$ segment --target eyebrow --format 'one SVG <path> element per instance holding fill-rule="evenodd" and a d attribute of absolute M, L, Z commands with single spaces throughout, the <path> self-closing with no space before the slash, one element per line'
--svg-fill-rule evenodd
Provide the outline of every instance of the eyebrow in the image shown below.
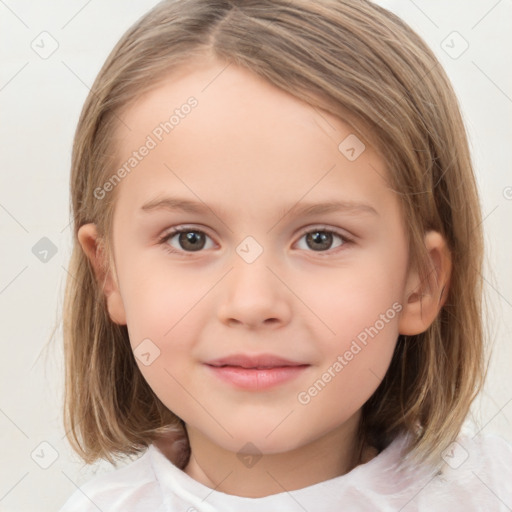
<path fill-rule="evenodd" d="M 279 219 L 289 214 L 293 214 L 301 216 L 309 216 L 334 212 L 344 212 L 351 215 L 360 214 L 370 214 L 379 216 L 379 213 L 371 206 L 367 204 L 345 200 L 338 200 L 319 203 L 297 203 L 281 210 Z M 165 197 L 161 198 L 156 198 L 144 204 L 141 208 L 142 211 L 147 213 L 158 210 L 165 210 L 174 211 L 179 210 L 190 213 L 204 214 L 213 210 L 204 203 L 181 198 L 171 197 Z"/>

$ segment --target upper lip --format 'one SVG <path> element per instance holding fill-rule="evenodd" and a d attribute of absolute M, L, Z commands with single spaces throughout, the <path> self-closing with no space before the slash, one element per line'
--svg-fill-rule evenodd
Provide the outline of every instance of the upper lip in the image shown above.
<path fill-rule="evenodd" d="M 300 366 L 308 364 L 289 360 L 270 354 L 249 355 L 243 354 L 235 354 L 209 361 L 205 363 L 212 366 L 236 366 L 246 368 L 269 368 L 287 366 Z"/>

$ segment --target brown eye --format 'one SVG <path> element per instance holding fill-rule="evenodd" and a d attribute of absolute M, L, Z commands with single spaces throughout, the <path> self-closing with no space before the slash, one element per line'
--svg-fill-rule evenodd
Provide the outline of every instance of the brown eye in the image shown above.
<path fill-rule="evenodd" d="M 198 252 L 205 248 L 208 236 L 203 232 L 199 230 L 184 228 L 186 229 L 177 229 L 166 235 L 161 239 L 160 243 L 164 244 L 167 250 L 177 253 L 180 252 Z M 177 240 L 173 243 L 171 243 L 172 240 Z"/>
<path fill-rule="evenodd" d="M 327 252 L 331 249 L 335 249 L 350 242 L 348 238 L 335 231 L 327 229 L 314 229 L 303 233 L 301 239 L 305 240 L 306 249 L 308 249 L 317 252 Z M 333 245 L 338 238 L 341 242 L 333 246 Z"/>
<path fill-rule="evenodd" d="M 204 234 L 199 232 L 193 231 L 188 231 L 179 233 L 178 240 L 181 247 L 185 250 L 190 250 L 195 251 L 200 250 L 204 247 L 205 243 L 205 238 Z"/>
<path fill-rule="evenodd" d="M 320 231 L 317 231 L 306 234 L 306 242 L 310 248 L 316 251 L 320 250 L 329 249 L 332 243 L 333 237 L 332 233 L 324 232 Z"/>

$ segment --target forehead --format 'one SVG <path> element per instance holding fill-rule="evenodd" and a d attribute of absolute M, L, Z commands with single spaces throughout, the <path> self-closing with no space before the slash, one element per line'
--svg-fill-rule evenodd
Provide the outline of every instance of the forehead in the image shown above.
<path fill-rule="evenodd" d="M 306 130 L 310 136 L 319 129 L 324 137 L 339 138 L 340 120 L 327 112 L 317 109 L 282 90 L 245 68 L 212 60 L 206 60 L 180 67 L 160 80 L 154 88 L 131 104 L 121 115 L 123 122 L 119 125 L 115 137 L 122 151 L 129 151 L 136 147 L 144 136 L 151 135 L 157 140 L 161 134 L 164 140 L 155 141 L 171 144 L 179 138 L 181 143 L 186 136 L 191 136 L 196 147 L 204 147 L 211 141 L 229 140 L 238 144 L 242 142 L 250 143 L 265 142 L 277 134 L 280 138 L 274 142 L 282 145 L 293 136 L 297 136 L 295 128 Z M 186 105 L 191 102 L 197 104 L 192 109 Z M 164 125 L 170 122 L 171 126 L 166 131 Z"/>
<path fill-rule="evenodd" d="M 120 166 L 125 165 L 127 177 L 122 180 L 119 201 L 131 206 L 139 205 L 168 190 L 196 200 L 203 198 L 218 203 L 228 200 L 246 208 L 269 206 L 274 202 L 295 203 L 307 195 L 310 203 L 321 198 L 327 191 L 343 193 L 344 199 L 368 198 L 377 202 L 383 200 L 382 189 L 386 187 L 384 163 L 368 144 L 365 148 L 347 124 L 324 110 L 317 109 L 269 83 L 248 70 L 216 61 L 184 66 L 170 74 L 152 90 L 133 103 L 122 115 L 124 125 L 120 125 L 115 137 Z M 342 152 L 354 148 L 360 155 L 354 161 Z M 136 155 L 144 146 L 148 148 L 143 157 Z"/>

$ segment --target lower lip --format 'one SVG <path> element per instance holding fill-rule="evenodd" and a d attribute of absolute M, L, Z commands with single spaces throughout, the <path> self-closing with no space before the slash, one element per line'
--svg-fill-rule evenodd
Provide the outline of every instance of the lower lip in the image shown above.
<path fill-rule="evenodd" d="M 264 369 L 251 369 L 233 366 L 227 366 L 217 367 L 219 366 L 206 365 L 217 377 L 234 385 L 240 388 L 251 390 L 262 390 L 270 388 L 294 379 L 302 373 L 309 365 L 291 366 L 287 366 Z"/>

